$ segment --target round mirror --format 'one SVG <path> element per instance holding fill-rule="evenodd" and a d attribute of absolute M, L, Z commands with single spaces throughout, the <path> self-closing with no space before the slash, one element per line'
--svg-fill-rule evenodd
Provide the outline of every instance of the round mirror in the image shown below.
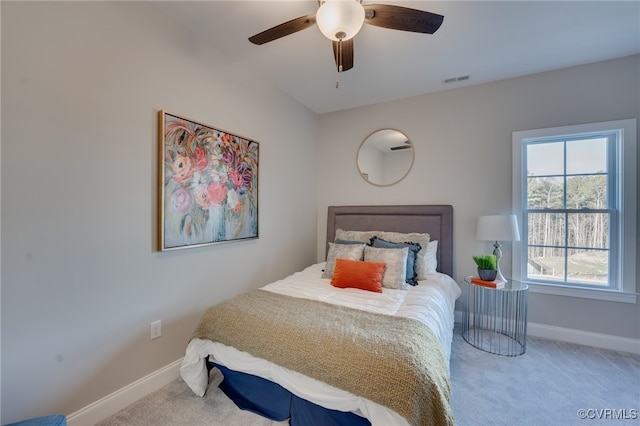
<path fill-rule="evenodd" d="M 374 185 L 381 186 L 388 186 L 399 182 L 408 174 L 412 167 L 414 160 L 414 151 L 412 143 L 409 140 L 402 132 L 392 129 L 383 129 L 374 132 L 364 139 L 359 148 L 357 156 L 357 165 L 361 176 L 368 182 Z"/>

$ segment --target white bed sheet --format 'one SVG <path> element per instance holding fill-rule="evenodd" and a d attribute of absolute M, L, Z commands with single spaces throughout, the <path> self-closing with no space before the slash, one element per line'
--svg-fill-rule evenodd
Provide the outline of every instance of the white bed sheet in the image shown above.
<path fill-rule="evenodd" d="M 284 279 L 262 287 L 263 290 L 295 297 L 317 300 L 368 311 L 417 319 L 429 327 L 441 342 L 448 363 L 450 358 L 453 329 L 455 301 L 462 292 L 452 277 L 438 273 L 429 275 L 416 286 L 407 286 L 407 289 L 398 290 L 383 288 L 383 293 L 375 293 L 357 289 L 341 289 L 331 286 L 329 279 L 321 278 L 324 262 L 310 266 Z M 208 376 L 204 360 L 209 357 L 214 361 L 234 370 L 259 376 L 277 383 L 300 397 L 326 408 L 357 413 L 368 418 L 373 425 L 407 425 L 406 420 L 391 409 L 306 376 L 222 344 L 200 339 L 193 339 L 188 345 L 180 370 L 182 377 L 196 395 L 203 396 L 208 384 Z"/>

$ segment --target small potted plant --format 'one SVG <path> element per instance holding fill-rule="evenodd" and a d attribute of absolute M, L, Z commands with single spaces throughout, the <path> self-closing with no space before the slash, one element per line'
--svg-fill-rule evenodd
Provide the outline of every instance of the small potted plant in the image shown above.
<path fill-rule="evenodd" d="M 479 274 L 480 279 L 487 281 L 492 281 L 496 279 L 497 273 L 497 259 L 495 255 L 474 255 L 473 258 L 477 266 L 478 276 Z"/>

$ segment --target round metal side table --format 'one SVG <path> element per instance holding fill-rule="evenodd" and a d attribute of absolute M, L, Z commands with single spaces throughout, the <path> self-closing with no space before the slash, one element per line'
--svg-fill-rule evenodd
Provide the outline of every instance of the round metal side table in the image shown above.
<path fill-rule="evenodd" d="M 474 347 L 493 354 L 508 356 L 515 356 L 525 354 L 526 348 L 528 293 L 528 285 L 514 280 L 508 280 L 502 288 L 494 288 L 473 284 L 470 276 L 464 279 L 462 285 L 463 306 L 462 333 L 463 339 Z"/>

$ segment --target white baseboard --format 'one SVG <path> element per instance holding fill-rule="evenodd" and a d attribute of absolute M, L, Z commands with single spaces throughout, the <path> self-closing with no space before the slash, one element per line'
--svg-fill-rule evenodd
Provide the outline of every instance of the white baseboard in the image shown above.
<path fill-rule="evenodd" d="M 640 354 L 640 340 L 598 333 L 539 324 L 530 322 L 528 325 L 528 334 L 532 336 L 551 339 L 617 351 Z"/>
<path fill-rule="evenodd" d="M 527 327 L 527 334 L 531 336 L 594 347 L 637 354 L 640 354 L 640 340 L 579 330 L 528 322 Z M 456 310 L 455 315 L 456 323 L 462 323 L 462 312 Z"/>
<path fill-rule="evenodd" d="M 89 405 L 67 416 L 67 422 L 69 426 L 81 426 L 94 425 L 123 409 L 143 397 L 171 382 L 180 376 L 179 370 L 182 360 L 182 358 L 136 381 Z"/>

